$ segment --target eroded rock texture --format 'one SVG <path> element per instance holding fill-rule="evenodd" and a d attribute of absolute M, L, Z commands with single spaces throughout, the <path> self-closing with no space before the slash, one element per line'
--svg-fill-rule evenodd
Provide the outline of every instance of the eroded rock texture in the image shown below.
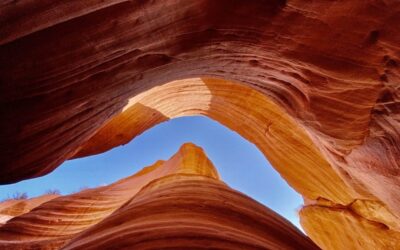
<path fill-rule="evenodd" d="M 255 143 L 281 174 L 306 199 L 306 207 L 302 215 L 305 229 L 320 246 L 328 249 L 353 248 L 389 249 L 400 245 L 393 236 L 399 234 L 400 200 L 399 190 L 400 144 L 400 28 L 400 2 L 396 0 L 307 1 L 303 0 L 219 0 L 124 1 L 120 0 L 56 1 L 24 1 L 4 1 L 0 6 L 0 93 L 1 130 L 0 182 L 7 183 L 46 174 L 67 159 L 101 152 L 125 143 L 138 134 L 160 122 L 178 116 L 199 114 L 208 116 L 235 130 L 249 140 Z M 329 245 L 325 240 L 332 227 L 320 220 L 321 216 L 338 227 L 350 237 L 355 231 L 364 236 L 355 241 L 339 236 Z M 381 225 L 379 239 L 374 236 L 368 223 Z M 341 210 L 356 224 L 338 223 L 337 217 L 343 218 Z M 384 237 L 395 242 L 388 244 Z"/>
<path fill-rule="evenodd" d="M 206 176 L 218 177 L 218 174 L 210 162 L 200 149 L 191 144 L 184 145 L 168 162 L 158 161 L 154 164 L 145 168 L 133 175 L 107 186 L 85 190 L 71 195 L 63 196 L 41 205 L 31 212 L 18 217 L 10 221 L 4 226 L 0 228 L 0 247 L 13 247 L 17 248 L 21 246 L 44 249 L 62 245 L 73 237 L 78 233 L 102 220 L 112 213 L 135 195 L 140 189 L 151 181 L 162 177 L 168 175 L 181 173 L 186 174 L 197 173 Z"/>
<path fill-rule="evenodd" d="M 59 196 L 60 195 L 52 194 L 47 194 L 41 196 L 29 199 L 8 199 L 2 202 L 0 202 L 0 226 L 5 223 L 12 218 L 26 213 L 38 206 Z"/>
<path fill-rule="evenodd" d="M 103 152 L 116 146 L 126 143 L 139 134 L 155 124 L 178 116 L 199 114 L 206 115 L 226 125 L 257 145 L 273 165 L 292 187 L 302 194 L 306 201 L 306 205 L 314 206 L 323 206 L 339 213 L 346 211 L 357 224 L 364 220 L 363 225 L 367 225 L 365 230 L 355 230 L 350 224 L 342 223 L 329 213 L 323 215 L 340 230 L 346 232 L 350 235 L 357 235 L 358 240 L 349 240 L 343 236 L 332 231 L 332 235 L 322 228 L 330 230 L 334 227 L 318 219 L 320 210 L 306 210 L 300 213 L 305 230 L 323 247 L 327 249 L 359 248 L 382 249 L 391 249 L 395 246 L 399 246 L 400 227 L 399 217 L 380 201 L 368 193 L 360 192 L 359 186 L 352 186 L 345 182 L 320 151 L 316 147 L 304 127 L 300 126 L 286 113 L 277 105 L 260 93 L 244 86 L 226 81 L 207 78 L 196 78 L 170 82 L 161 86 L 148 91 L 129 100 L 122 113 L 109 121 L 87 142 L 81 146 L 80 150 L 75 157 L 79 157 Z M 324 237 L 332 242 L 320 242 L 320 237 Z M 379 223 L 378 229 L 385 229 L 378 232 L 372 228 Z M 172 99 L 175 103 L 172 108 L 170 104 Z M 223 117 L 219 114 L 230 114 Z"/>
<path fill-rule="evenodd" d="M 124 247 L 128 249 L 161 249 L 165 248 L 180 249 L 197 249 L 214 247 L 220 249 L 318 249 L 314 243 L 283 218 L 246 196 L 230 188 L 221 181 L 215 168 L 200 148 L 192 144 L 184 144 L 177 153 L 166 162 L 159 161 L 131 176 L 107 186 L 87 190 L 54 199 L 25 214 L 12 219 L 0 228 L 0 249 L 61 249 L 64 245 L 66 249 L 119 249 Z"/>

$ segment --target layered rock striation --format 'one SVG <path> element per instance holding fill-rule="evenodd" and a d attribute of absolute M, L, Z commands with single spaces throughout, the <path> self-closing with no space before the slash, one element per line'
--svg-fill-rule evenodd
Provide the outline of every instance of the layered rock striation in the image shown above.
<path fill-rule="evenodd" d="M 0 6 L 0 122 L 0 183 L 9 183 L 46 174 L 67 159 L 99 153 L 129 141 L 136 135 L 164 120 L 185 115 L 206 115 L 233 129 L 258 146 L 279 172 L 306 199 L 306 209 L 301 213 L 306 231 L 322 247 L 329 249 L 353 248 L 390 249 L 397 238 L 400 213 L 399 177 L 400 161 L 400 28 L 400 4 L 398 0 L 332 1 L 280 0 L 212 0 L 130 1 L 118 0 L 56 1 L 4 1 Z M 321 221 L 320 216 L 336 225 L 347 237 L 329 237 L 332 227 Z M 356 224 L 338 223 L 344 212 Z M 355 240 L 346 240 L 354 236 L 354 231 L 363 236 Z"/>
<path fill-rule="evenodd" d="M 299 126 L 296 121 L 277 105 L 259 92 L 240 84 L 218 79 L 204 78 L 194 78 L 170 82 L 150 90 L 129 100 L 122 113 L 111 119 L 87 142 L 81 146 L 80 151 L 73 157 L 80 157 L 100 153 L 128 142 L 133 138 L 155 124 L 166 120 L 185 115 L 206 115 L 220 122 L 239 133 L 257 146 L 280 174 L 297 191 L 303 195 L 306 207 L 300 214 L 304 228 L 311 237 L 322 247 L 329 249 L 355 248 L 386 249 L 400 244 L 398 240 L 400 220 L 398 216 L 378 199 L 358 186 L 351 185 L 336 171 L 332 164 L 317 147 L 304 126 Z M 308 206 L 330 209 L 332 213 L 323 213 L 326 219 L 350 236 L 356 231 L 359 238 L 352 241 L 341 235 L 334 232 L 326 233 L 332 229 L 331 225 L 320 220 L 313 220 L 321 215 L 317 209 L 308 209 Z M 335 216 L 341 216 L 341 211 L 345 211 L 356 223 L 367 226 L 365 230 L 355 230 L 345 223 L 339 223 Z M 331 243 L 321 242 L 320 237 L 331 240 Z M 332 216 L 336 210 L 338 215 Z M 380 228 L 386 228 L 378 233 Z M 375 224 L 381 225 L 376 229 Z M 172 108 L 171 101 L 175 103 Z M 324 236 L 320 235 L 324 231 Z"/>
<path fill-rule="evenodd" d="M 143 169 L 134 175 L 107 186 L 82 191 L 76 194 L 60 197 L 39 206 L 34 210 L 11 220 L 0 228 L 0 248 L 13 249 L 115 249 L 121 248 L 136 249 L 158 249 L 162 248 L 181 249 L 208 249 L 212 248 L 225 249 L 318 249 L 315 244 L 290 223 L 272 211 L 246 196 L 230 188 L 220 180 L 216 169 L 200 148 L 192 144 L 184 144 L 177 153 L 166 162 L 160 161 L 149 167 Z"/>
<path fill-rule="evenodd" d="M 202 150 L 191 144 L 187 144 L 180 149 L 168 162 L 158 161 L 152 165 L 145 168 L 133 175 L 107 186 L 82 191 L 71 195 L 63 196 L 41 205 L 31 212 L 18 217 L 10 221 L 4 226 L 0 228 L 0 246 L 8 247 L 29 246 L 39 248 L 44 248 L 60 246 L 80 232 L 104 219 L 136 194 L 140 189 L 151 181 L 166 175 L 181 173 L 197 173 L 216 177 L 219 175 L 214 168 L 205 168 L 213 165 L 201 151 Z"/>
<path fill-rule="evenodd" d="M 54 194 L 47 194 L 38 197 L 27 199 L 13 199 L 11 198 L 6 200 L 2 202 L 0 202 L 0 226 L 5 223 L 12 218 L 26 213 L 46 202 L 58 197 L 60 195 Z"/>

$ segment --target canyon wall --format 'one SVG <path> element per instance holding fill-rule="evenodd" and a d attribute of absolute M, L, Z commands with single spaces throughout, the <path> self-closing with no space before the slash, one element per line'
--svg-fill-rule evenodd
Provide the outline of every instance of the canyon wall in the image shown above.
<path fill-rule="evenodd" d="M 230 188 L 219 179 L 218 173 L 201 148 L 191 144 L 184 144 L 175 155 L 167 161 L 159 161 L 133 175 L 107 186 L 90 189 L 73 194 L 56 198 L 23 215 L 13 218 L 0 228 L 0 249 L 117 249 L 121 248 L 134 249 L 160 249 L 164 248 L 189 249 L 318 249 L 316 245 L 289 222 L 277 214 L 248 197 Z"/>
<path fill-rule="evenodd" d="M 58 197 L 60 195 L 54 194 L 46 194 L 41 196 L 33 198 L 27 199 L 21 199 L 9 198 L 5 200 L 0 202 L 0 226 L 5 223 L 12 218 L 26 213 L 46 202 Z"/>
<path fill-rule="evenodd" d="M 284 179 L 305 198 L 305 208 L 301 211 L 302 224 L 312 239 L 324 248 L 397 249 L 400 209 L 399 180 L 400 158 L 400 28 L 400 2 L 395 0 L 306 1 L 302 0 L 214 0 L 129 1 L 119 0 L 55 1 L 4 1 L 0 6 L 0 132 L 0 183 L 10 183 L 47 174 L 67 159 L 103 152 L 127 142 L 145 130 L 162 121 L 185 115 L 206 115 L 233 129 L 258 146 Z M 353 223 L 339 223 L 342 219 Z M 341 231 L 346 237 L 339 237 Z"/>

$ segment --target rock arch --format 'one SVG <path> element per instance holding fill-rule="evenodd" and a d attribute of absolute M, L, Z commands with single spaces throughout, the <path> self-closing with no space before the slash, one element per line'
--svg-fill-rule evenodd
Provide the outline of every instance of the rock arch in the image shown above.
<path fill-rule="evenodd" d="M 7 183 L 46 174 L 68 158 L 102 151 L 92 145 L 105 123 L 117 119 L 132 97 L 153 91 L 157 85 L 177 80 L 202 77 L 212 82 L 212 78 L 224 79 L 228 82 L 237 82 L 267 99 L 269 104 L 287 124 L 294 124 L 296 144 L 282 145 L 285 150 L 296 153 L 296 147 L 302 147 L 310 158 L 280 152 L 259 142 L 259 135 L 269 135 L 275 130 L 283 131 L 279 138 L 289 135 L 279 126 L 264 124 L 254 124 L 256 136 L 243 130 L 243 135 L 263 149 L 273 164 L 290 183 L 308 199 L 316 201 L 321 206 L 347 211 L 349 207 L 368 223 L 377 223 L 388 230 L 395 230 L 400 212 L 399 180 L 400 144 L 399 57 L 400 33 L 398 29 L 400 5 L 398 1 L 300 1 L 262 0 L 242 1 L 183 0 L 165 1 L 105 1 L 91 0 L 83 2 L 6 2 L 1 6 L 0 29 L 0 65 L 1 129 L 0 182 Z M 306 177 L 310 182 L 301 184 L 284 166 L 290 161 L 317 165 L 307 176 L 316 174 L 316 178 Z M 250 115 L 266 116 L 254 106 Z M 238 126 L 234 121 L 220 120 L 231 127 Z M 124 142 L 124 133 L 117 144 Z M 275 143 L 283 142 L 271 136 Z"/>
<path fill-rule="evenodd" d="M 299 192 L 303 194 L 307 199 L 314 200 L 321 198 L 345 205 L 349 203 L 356 197 L 360 195 L 355 192 L 325 159 L 308 134 L 296 121 L 277 105 L 267 98 L 260 92 L 241 84 L 210 78 L 194 78 L 175 81 L 154 88 L 132 98 L 124 108 L 121 113 L 110 120 L 88 141 L 80 147 L 74 157 L 79 157 L 97 154 L 129 142 L 136 136 L 160 122 L 182 116 L 199 115 L 205 115 L 219 122 L 237 132 L 257 146 L 269 160 L 282 176 Z"/>
<path fill-rule="evenodd" d="M 300 213 L 302 224 L 313 239 L 317 238 L 318 245 L 331 249 L 347 248 L 352 245 L 357 246 L 359 241 L 368 243 L 371 248 L 395 246 L 392 239 L 398 239 L 398 218 L 387 209 L 380 200 L 358 186 L 354 186 L 354 181 L 346 175 L 342 175 L 335 162 L 330 163 L 326 152 L 321 152 L 318 146 L 322 144 L 316 137 L 275 103 L 260 92 L 242 84 L 219 79 L 207 78 L 193 78 L 170 82 L 153 88 L 130 99 L 128 103 L 120 114 L 111 119 L 88 141 L 80 147 L 74 157 L 80 157 L 100 153 L 126 143 L 142 132 L 161 122 L 181 116 L 200 115 L 205 115 L 219 122 L 237 132 L 245 138 L 255 144 L 268 159 L 274 167 L 291 186 L 305 198 L 305 205 Z M 345 236 L 350 230 L 350 225 L 359 226 L 361 233 L 349 241 Z M 332 235 L 319 238 L 319 231 L 331 231 Z M 387 238 L 383 243 L 372 243 L 374 237 Z M 381 233 L 380 226 L 390 230 L 382 236 L 377 236 Z M 339 221 L 343 220 L 341 227 L 336 224 L 334 220 Z M 354 222 L 346 224 L 347 219 Z M 321 220 L 313 220 L 321 216 Z"/>

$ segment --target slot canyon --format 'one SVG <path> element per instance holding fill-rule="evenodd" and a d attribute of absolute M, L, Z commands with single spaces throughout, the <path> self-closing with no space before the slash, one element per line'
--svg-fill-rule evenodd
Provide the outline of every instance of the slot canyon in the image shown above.
<path fill-rule="evenodd" d="M 303 197 L 304 203 L 299 213 L 303 233 L 278 214 L 225 184 L 204 151 L 192 143 L 185 144 L 167 161 L 158 161 L 133 175 L 106 186 L 94 188 L 68 195 L 45 195 L 23 201 L 9 200 L 0 203 L 0 249 L 334 249 L 400 249 L 400 0 L 96 0 L 74 1 L 46 0 L 5 0 L 0 5 L 0 184 L 8 184 L 46 175 L 68 160 L 99 154 L 125 144 L 156 125 L 177 117 L 201 115 L 214 120 L 239 134 L 258 148 L 284 180 Z"/>

